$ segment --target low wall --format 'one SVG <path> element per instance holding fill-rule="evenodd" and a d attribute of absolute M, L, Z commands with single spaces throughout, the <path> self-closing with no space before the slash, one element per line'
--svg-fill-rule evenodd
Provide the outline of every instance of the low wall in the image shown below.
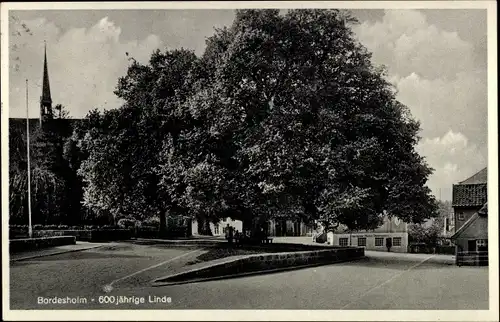
<path fill-rule="evenodd" d="M 54 237 L 63 236 L 71 236 L 75 237 L 77 241 L 103 241 L 126 240 L 133 238 L 133 231 L 129 229 L 83 229 L 81 230 L 33 230 L 33 237 L 36 238 Z M 11 236 L 12 241 L 16 236 L 15 235 L 13 239 Z M 26 238 L 20 238 L 25 240 Z"/>
<path fill-rule="evenodd" d="M 188 282 L 203 279 L 209 279 L 234 276 L 262 272 L 271 271 L 296 267 L 297 268 L 309 266 L 322 265 L 357 259 L 364 257 L 364 248 L 340 248 L 321 250 L 294 252 L 268 254 L 248 255 L 247 257 L 235 259 L 220 263 L 207 267 L 169 276 L 155 280 L 155 284 L 158 285 Z"/>
<path fill-rule="evenodd" d="M 68 245 L 76 244 L 76 237 L 72 236 L 55 236 L 51 237 L 47 237 L 26 239 L 15 239 L 9 241 L 9 252 L 13 253 L 32 250 L 51 247 L 57 246 Z"/>
<path fill-rule="evenodd" d="M 36 237 L 41 237 L 62 236 L 73 236 L 79 241 L 91 241 L 92 239 L 92 231 L 90 230 L 37 230 L 33 231 L 33 236 Z"/>

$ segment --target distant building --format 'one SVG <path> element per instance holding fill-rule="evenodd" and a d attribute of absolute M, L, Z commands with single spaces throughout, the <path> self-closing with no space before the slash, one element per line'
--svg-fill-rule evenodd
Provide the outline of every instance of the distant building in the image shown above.
<path fill-rule="evenodd" d="M 461 228 L 476 212 L 482 208 L 487 201 L 487 168 L 485 168 L 480 171 L 469 178 L 454 185 L 453 186 L 452 206 L 454 210 L 455 227 L 455 231 Z"/>
<path fill-rule="evenodd" d="M 40 96 L 39 117 L 28 118 L 29 126 L 29 130 L 30 138 L 34 137 L 35 133 L 41 129 L 46 130 L 47 126 L 56 126 L 60 133 L 65 133 L 70 136 L 72 130 L 76 123 L 82 122 L 82 119 L 67 119 L 57 118 L 53 110 L 49 77 L 46 49 L 45 47 L 44 56 L 43 81 L 42 86 L 42 95 Z M 26 138 L 26 117 L 22 118 L 9 118 L 9 143 L 11 147 L 16 147 L 15 142 L 20 138 Z"/>
<path fill-rule="evenodd" d="M 451 237 L 452 242 L 456 245 L 456 259 L 458 264 L 466 258 L 469 263 L 476 264 L 487 262 L 488 242 L 488 221 L 487 198 L 487 169 L 485 168 L 467 179 L 453 186 L 453 204 L 456 226 L 456 231 Z"/>
<path fill-rule="evenodd" d="M 367 250 L 387 251 L 387 246 L 388 244 L 392 245 L 390 249 L 391 252 L 405 253 L 408 251 L 408 224 L 395 217 L 391 217 L 385 216 L 382 225 L 376 229 L 370 230 L 349 231 L 344 227 L 342 227 L 335 232 L 330 234 L 331 244 L 335 246 L 359 246 L 363 247 Z"/>
<path fill-rule="evenodd" d="M 271 236 L 281 237 L 282 236 L 312 236 L 313 231 L 314 229 L 313 225 L 304 222 L 300 220 L 282 219 L 273 219 L 269 221 L 268 228 L 268 234 Z"/>
<path fill-rule="evenodd" d="M 40 118 L 29 118 L 30 126 L 30 133 L 36 129 L 43 126 L 46 121 L 54 118 L 54 114 L 53 110 L 49 77 L 46 49 L 45 47 L 44 52 L 44 66 L 43 73 L 42 94 L 40 97 Z M 22 125 L 26 126 L 26 118 L 10 118 L 10 124 L 11 130 L 13 127 L 18 128 Z M 72 123 L 71 121 L 67 120 L 66 123 Z"/>
<path fill-rule="evenodd" d="M 242 221 L 238 220 L 234 220 L 228 217 L 222 220 L 217 223 L 209 223 L 210 230 L 213 236 L 225 236 L 225 228 L 228 224 L 240 232 L 244 231 L 243 230 L 243 225 Z M 194 236 L 201 235 L 200 230 L 201 232 L 198 221 L 192 219 L 191 226 L 191 234 Z"/>

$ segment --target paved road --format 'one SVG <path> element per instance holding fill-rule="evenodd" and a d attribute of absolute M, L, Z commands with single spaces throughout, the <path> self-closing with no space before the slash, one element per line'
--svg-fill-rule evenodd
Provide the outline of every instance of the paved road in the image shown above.
<path fill-rule="evenodd" d="M 171 249 L 164 246 L 122 244 L 108 247 L 11 263 L 11 309 L 236 309 L 488 309 L 488 269 L 484 267 L 459 267 L 420 261 L 398 261 L 394 259 L 372 257 L 352 262 L 265 275 L 163 287 L 151 287 L 149 283 L 154 279 L 181 270 L 184 264 L 202 253 L 193 247 Z M 38 305 L 37 298 L 41 296 L 48 298 L 56 296 L 85 298 L 87 303 L 64 305 Z M 149 298 L 170 299 L 172 303 L 107 304 L 98 302 L 104 300 L 116 300 L 121 296 L 140 301 L 143 297 L 147 303 Z M 106 292 L 102 289 L 111 283 Z"/>

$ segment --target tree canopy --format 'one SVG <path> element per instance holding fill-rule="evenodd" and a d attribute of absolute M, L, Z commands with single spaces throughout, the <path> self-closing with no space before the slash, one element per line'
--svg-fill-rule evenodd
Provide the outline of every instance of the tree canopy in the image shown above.
<path fill-rule="evenodd" d="M 211 222 L 227 216 L 247 221 L 286 217 L 300 218 L 307 221 L 318 220 L 328 224 L 342 223 L 351 229 L 376 227 L 384 211 L 407 222 L 420 222 L 436 214 L 436 202 L 425 182 L 433 171 L 415 150 L 420 124 L 412 118 L 407 108 L 396 100 L 394 90 L 388 82 L 383 68 L 373 65 L 370 53 L 356 39 L 350 27 L 357 21 L 346 12 L 337 10 L 298 10 L 282 13 L 277 10 L 238 10 L 233 25 L 216 31 L 206 42 L 206 49 L 200 57 L 185 49 L 154 52 L 148 64 L 141 64 L 132 59 L 126 75 L 119 79 L 116 94 L 126 102 L 121 108 L 100 113 L 95 110 L 86 117 L 85 129 L 75 132 L 74 141 L 84 157 L 79 170 L 85 185 L 85 205 L 112 216 L 131 215 L 138 217 L 160 215 L 161 227 L 165 226 L 165 214 L 194 217 Z"/>

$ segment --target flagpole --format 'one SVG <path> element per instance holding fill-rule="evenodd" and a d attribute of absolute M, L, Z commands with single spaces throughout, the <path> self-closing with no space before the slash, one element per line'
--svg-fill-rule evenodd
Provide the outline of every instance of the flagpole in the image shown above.
<path fill-rule="evenodd" d="M 27 167 L 28 189 L 28 217 L 29 221 L 28 226 L 28 230 L 29 238 L 33 237 L 32 229 L 31 206 L 31 185 L 30 174 L 31 170 L 30 165 L 30 141 L 29 136 L 30 138 L 29 131 L 30 131 L 29 126 L 29 119 L 28 96 L 28 79 L 26 79 L 26 122 L 27 130 L 26 128 L 27 140 Z"/>

